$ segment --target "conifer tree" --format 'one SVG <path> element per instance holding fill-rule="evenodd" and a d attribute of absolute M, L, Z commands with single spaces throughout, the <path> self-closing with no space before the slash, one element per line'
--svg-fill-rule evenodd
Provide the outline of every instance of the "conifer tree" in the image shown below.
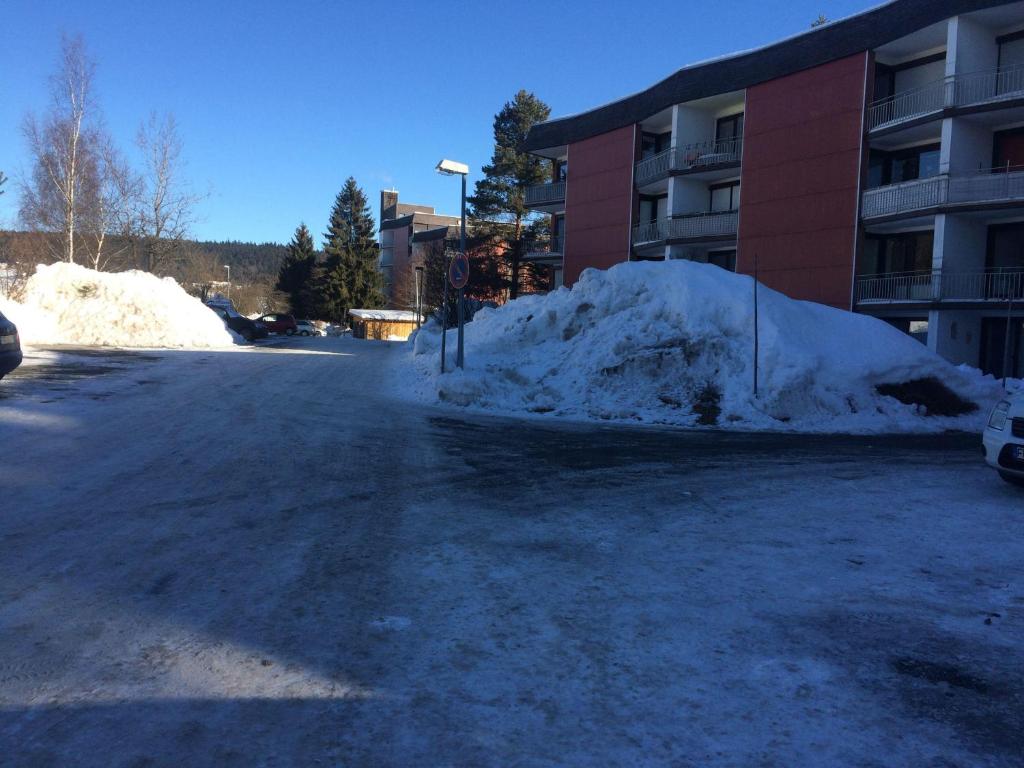
<path fill-rule="evenodd" d="M 317 259 L 313 237 L 303 222 L 295 231 L 292 241 L 288 245 L 288 254 L 280 268 L 276 288 L 287 295 L 291 312 L 300 317 L 308 317 L 315 313 L 315 292 L 312 285 Z"/>
<path fill-rule="evenodd" d="M 322 316 L 336 323 L 346 323 L 348 309 L 381 307 L 384 303 L 382 275 L 378 267 L 378 247 L 375 239 L 376 227 L 365 195 L 353 177 L 349 177 L 336 198 L 329 221 L 328 230 L 324 233 L 326 258 L 323 271 L 318 282 L 320 305 L 319 309 Z"/>
<path fill-rule="evenodd" d="M 548 119 L 551 109 L 532 93 L 521 90 L 495 116 L 493 126 L 495 144 L 491 162 L 482 168 L 484 178 L 476 181 L 474 193 L 468 200 L 473 220 L 473 236 L 479 252 L 489 253 L 495 258 L 506 258 L 509 264 L 507 271 L 511 298 L 516 298 L 521 284 L 520 262 L 525 250 L 525 240 L 529 230 L 544 225 L 525 205 L 525 187 L 543 182 L 548 176 L 548 167 L 543 159 L 521 151 L 520 147 L 532 125 Z M 529 278 L 534 278 L 531 267 Z"/>

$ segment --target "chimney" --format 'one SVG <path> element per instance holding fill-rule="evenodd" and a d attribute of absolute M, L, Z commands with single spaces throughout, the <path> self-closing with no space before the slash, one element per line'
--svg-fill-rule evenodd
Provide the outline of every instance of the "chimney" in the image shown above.
<path fill-rule="evenodd" d="M 397 218 L 398 194 L 396 190 L 381 190 L 380 215 L 380 220 L 382 223 L 387 220 Z"/>

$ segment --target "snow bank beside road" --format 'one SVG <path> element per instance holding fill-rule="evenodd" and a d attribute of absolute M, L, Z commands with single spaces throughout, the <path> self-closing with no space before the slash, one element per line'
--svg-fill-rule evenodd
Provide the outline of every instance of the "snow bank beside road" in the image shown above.
<path fill-rule="evenodd" d="M 96 346 L 184 348 L 230 347 L 234 340 L 218 316 L 181 288 L 174 280 L 139 271 L 112 273 L 97 272 L 78 265 L 59 263 L 39 267 L 26 284 L 22 303 L 0 299 L 0 310 L 17 325 L 23 342 L 30 345 L 65 344 Z"/>
<path fill-rule="evenodd" d="M 416 336 L 410 355 L 419 375 L 414 391 L 423 398 L 497 411 L 544 413 L 576 418 L 622 420 L 690 426 L 713 425 L 724 428 L 863 433 L 979 428 L 990 404 L 1000 396 L 997 381 L 947 363 L 918 342 L 880 320 L 811 303 L 795 301 L 767 288 L 760 288 L 760 397 L 753 397 L 753 284 L 751 278 L 689 261 L 624 263 L 606 271 L 586 271 L 576 286 L 539 297 L 526 297 L 496 310 L 482 310 L 466 328 L 466 370 L 438 376 L 440 333 L 425 331 Z M 958 417 L 926 415 L 925 409 L 881 395 L 875 387 L 936 378 L 962 399 L 979 406 L 974 413 Z M 449 330 L 448 353 L 454 361 L 455 332 Z"/>

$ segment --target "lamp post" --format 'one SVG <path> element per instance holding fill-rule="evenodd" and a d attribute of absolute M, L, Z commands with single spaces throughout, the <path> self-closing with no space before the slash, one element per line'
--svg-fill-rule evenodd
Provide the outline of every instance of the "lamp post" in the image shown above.
<path fill-rule="evenodd" d="M 415 297 L 416 327 L 418 331 L 421 327 L 422 309 L 422 295 L 424 267 L 420 265 L 415 267 Z"/>
<path fill-rule="evenodd" d="M 230 301 L 231 287 L 231 269 L 230 265 L 223 265 L 227 272 L 227 281 L 228 285 L 227 290 L 227 297 Z"/>
<path fill-rule="evenodd" d="M 465 255 L 466 247 L 466 182 L 469 169 L 466 164 L 444 158 L 436 165 L 436 171 L 444 175 L 461 175 L 461 212 L 460 235 L 460 253 Z M 461 369 L 464 364 L 464 288 L 459 288 L 458 301 L 458 341 L 456 365 Z M 448 278 L 446 274 L 445 281 L 445 308 L 444 327 L 442 337 L 441 366 L 441 372 L 445 372 L 445 346 L 447 318 L 447 290 Z"/>

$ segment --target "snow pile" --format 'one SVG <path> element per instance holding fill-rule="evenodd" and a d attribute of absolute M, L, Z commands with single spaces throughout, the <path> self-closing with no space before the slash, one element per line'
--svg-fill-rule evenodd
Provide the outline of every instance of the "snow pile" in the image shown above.
<path fill-rule="evenodd" d="M 458 405 L 508 412 L 546 413 L 573 418 L 624 420 L 689 426 L 858 433 L 980 428 L 990 404 L 1000 397 L 999 382 L 970 369 L 954 367 L 884 321 L 807 302 L 795 301 L 762 286 L 759 291 L 759 397 L 753 396 L 753 279 L 689 261 L 625 263 L 606 271 L 588 270 L 573 289 L 519 299 L 497 310 L 483 309 L 465 329 L 467 369 L 438 375 L 440 334 L 435 324 L 415 335 L 410 359 L 420 375 L 411 386 L 416 395 Z M 920 380 L 929 380 L 973 412 L 962 416 L 938 415 L 877 392 L 895 384 L 902 400 L 921 389 Z M 455 330 L 448 331 L 449 366 L 455 361 Z"/>
<path fill-rule="evenodd" d="M 131 347 L 193 348 L 223 347 L 233 345 L 233 337 L 219 317 L 196 298 L 189 295 L 173 280 L 138 271 L 115 273 L 98 272 L 78 265 L 60 263 L 40 267 L 27 282 L 21 304 L 9 300 L 0 302 L 0 310 L 17 325 L 25 344 L 62 344 Z"/>

